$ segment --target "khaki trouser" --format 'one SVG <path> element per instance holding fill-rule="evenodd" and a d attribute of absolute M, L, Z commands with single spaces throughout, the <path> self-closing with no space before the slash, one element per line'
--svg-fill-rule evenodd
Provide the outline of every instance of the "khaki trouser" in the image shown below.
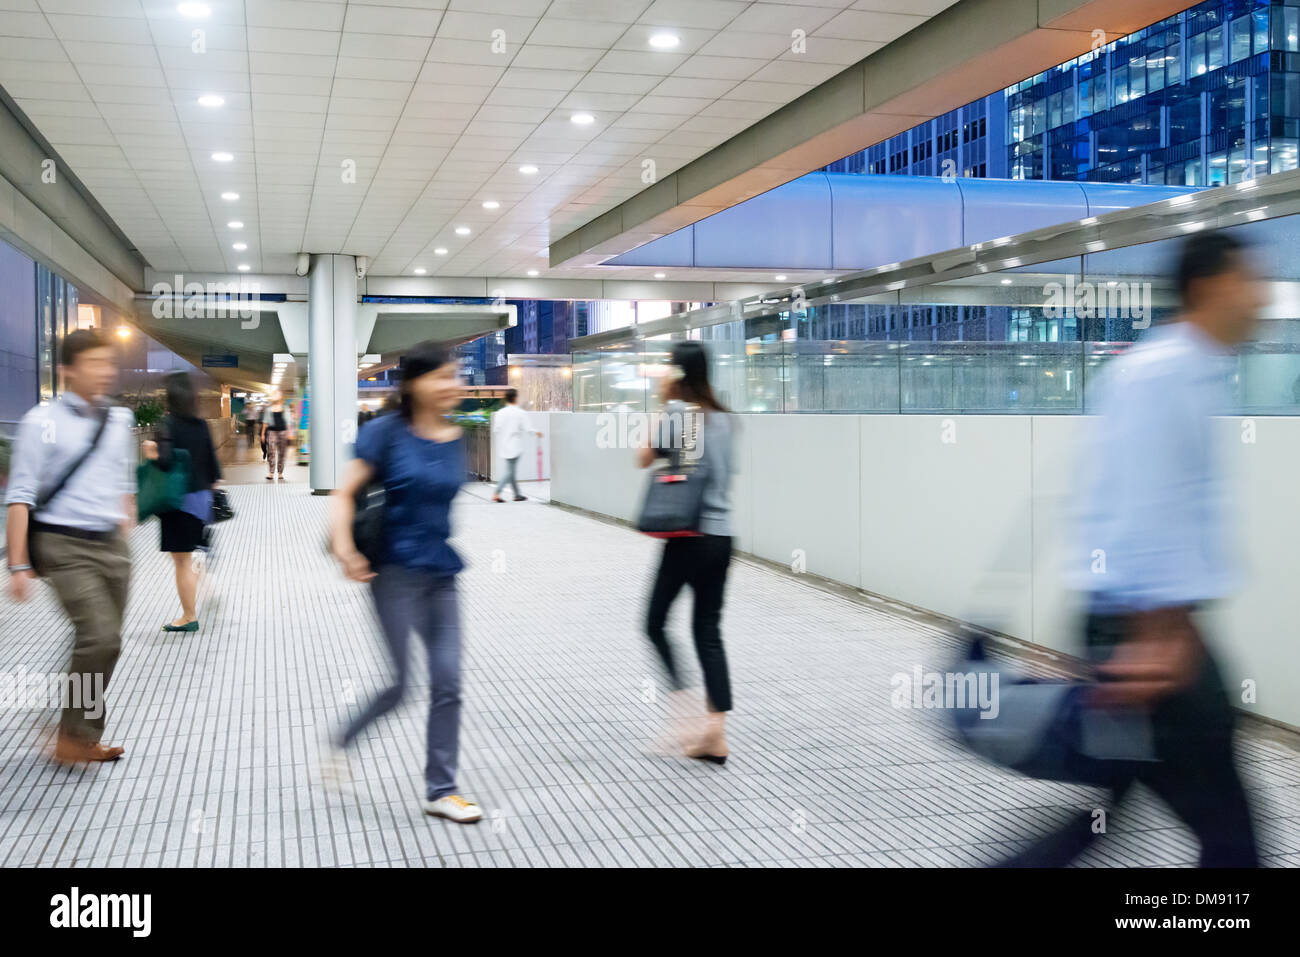
<path fill-rule="evenodd" d="M 122 624 L 127 598 L 130 570 L 129 546 L 120 534 L 105 542 L 87 540 L 50 532 L 34 532 L 35 546 L 39 551 L 43 570 L 75 629 L 74 643 L 68 673 L 82 683 L 81 688 L 106 689 L 120 653 Z M 88 743 L 98 742 L 104 732 L 106 709 L 103 701 L 69 701 L 61 712 L 61 732 Z"/>

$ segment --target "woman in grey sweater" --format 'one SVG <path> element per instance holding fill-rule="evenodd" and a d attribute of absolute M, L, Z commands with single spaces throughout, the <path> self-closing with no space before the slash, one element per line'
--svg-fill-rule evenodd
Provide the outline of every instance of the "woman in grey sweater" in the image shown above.
<path fill-rule="evenodd" d="M 723 765 L 729 752 L 725 737 L 725 715 L 732 707 L 728 667 L 719 625 L 726 578 L 732 550 L 732 532 L 728 495 L 732 464 L 732 435 L 729 415 L 716 398 L 709 383 L 707 355 L 700 343 L 688 340 L 674 344 L 671 360 L 678 374 L 666 380 L 662 396 L 671 408 L 686 402 L 697 411 L 697 449 L 704 485 L 698 534 L 667 539 L 650 599 L 646 632 L 666 671 L 674 691 L 670 701 L 677 718 L 676 738 L 687 755 Z M 707 691 L 707 709 L 702 729 L 688 716 L 686 697 L 664 629 L 671 605 L 684 585 L 690 585 L 694 594 L 692 632 Z M 670 450 L 647 447 L 639 451 L 639 465 L 647 467 Z"/>

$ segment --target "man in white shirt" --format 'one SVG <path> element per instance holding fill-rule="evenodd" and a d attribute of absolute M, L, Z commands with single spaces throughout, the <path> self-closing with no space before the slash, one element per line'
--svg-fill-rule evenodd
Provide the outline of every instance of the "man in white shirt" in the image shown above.
<path fill-rule="evenodd" d="M 493 443 L 504 460 L 505 470 L 493 496 L 493 502 L 503 502 L 500 493 L 508 482 L 512 486 L 516 502 L 527 499 L 519 491 L 516 477 L 518 460 L 522 452 L 522 438 L 531 432 L 541 438 L 542 433 L 529 428 L 526 413 L 517 405 L 518 396 L 517 389 L 509 388 L 504 395 L 505 406 L 492 415 L 492 427 Z"/>

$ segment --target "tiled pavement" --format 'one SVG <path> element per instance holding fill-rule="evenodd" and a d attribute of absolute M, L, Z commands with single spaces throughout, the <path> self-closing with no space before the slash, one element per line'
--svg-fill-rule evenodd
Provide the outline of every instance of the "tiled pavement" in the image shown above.
<path fill-rule="evenodd" d="M 341 798 L 318 787 L 321 739 L 383 685 L 389 669 L 376 640 L 366 590 L 342 580 L 323 550 L 323 505 L 300 483 L 268 484 L 232 487 L 236 519 L 219 527 L 202 585 L 200 634 L 173 638 L 158 629 L 178 611 L 153 522 L 134 532 L 135 569 L 122 658 L 110 690 L 109 740 L 128 749 L 120 763 L 66 770 L 41 756 L 53 737 L 53 711 L 0 711 L 0 866 L 364 865 L 374 866 L 595 865 L 976 865 L 996 860 L 1077 808 L 1092 807 L 1096 792 L 1003 774 L 954 747 L 931 720 L 888 704 L 892 673 L 945 666 L 953 654 L 939 631 L 900 608 L 837 595 L 760 564 L 734 563 L 723 618 L 738 707 L 731 721 L 732 760 L 723 768 L 645 754 L 663 707 L 648 700 L 656 675 L 638 626 L 658 544 L 627 529 L 536 502 L 493 505 L 484 486 L 469 487 L 456 504 L 457 540 L 469 566 L 461 582 L 465 641 L 461 786 L 489 812 L 484 823 L 471 828 L 425 817 L 419 807 L 426 688 L 417 683 L 403 706 L 362 738 L 353 758 L 356 794 Z M 1300 866 L 1300 753 L 1295 738 L 1253 730 L 1242 735 L 1240 748 L 1265 854 L 1272 865 Z M 1110 832 L 1079 862 L 1086 866 L 1191 864 L 1196 841 L 1145 793 L 1110 818 Z M 69 630 L 44 585 L 38 598 L 19 608 L 3 600 L 0 671 L 57 671 L 65 665 Z M 689 657 L 685 596 L 674 611 L 672 631 Z"/>

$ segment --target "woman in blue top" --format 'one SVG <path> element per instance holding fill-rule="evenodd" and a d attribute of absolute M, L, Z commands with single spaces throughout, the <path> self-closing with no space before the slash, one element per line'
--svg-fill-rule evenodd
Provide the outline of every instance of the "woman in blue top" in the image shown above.
<path fill-rule="evenodd" d="M 466 462 L 461 429 L 446 418 L 461 397 L 454 356 L 435 342 L 420 343 L 402 358 L 401 410 L 366 423 L 357 435 L 355 454 L 334 494 L 331 527 L 332 550 L 350 579 L 370 584 L 384 636 L 395 667 L 395 680 L 346 729 L 324 771 L 340 785 L 346 777 L 345 750 L 366 727 L 399 704 L 406 686 L 409 635 L 416 630 L 426 646 L 430 677 L 430 702 L 427 726 L 426 813 L 469 824 L 482 818 L 481 808 L 455 793 L 460 709 L 460 629 L 455 576 L 463 566 L 450 544 L 450 505 L 466 474 Z M 371 482 L 382 482 L 385 492 L 384 557 L 374 569 L 357 548 L 352 532 L 356 497 Z"/>

